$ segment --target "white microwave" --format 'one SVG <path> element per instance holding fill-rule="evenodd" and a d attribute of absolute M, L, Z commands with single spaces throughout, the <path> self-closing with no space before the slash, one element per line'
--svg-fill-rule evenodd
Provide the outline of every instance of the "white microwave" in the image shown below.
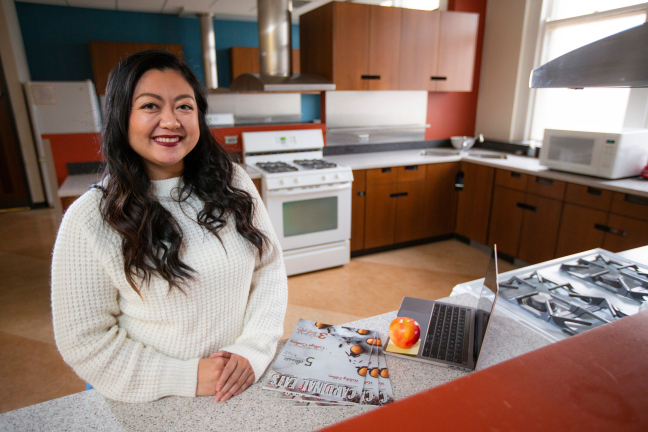
<path fill-rule="evenodd" d="M 648 129 L 636 129 L 623 131 L 618 133 L 593 132 L 546 129 L 540 154 L 540 164 L 553 169 L 611 179 L 615 179 L 639 175 L 648 161 Z"/>

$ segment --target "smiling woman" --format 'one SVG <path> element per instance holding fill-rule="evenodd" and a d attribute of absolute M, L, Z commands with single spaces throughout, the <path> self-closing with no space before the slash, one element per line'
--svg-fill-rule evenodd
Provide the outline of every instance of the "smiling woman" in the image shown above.
<path fill-rule="evenodd" d="M 129 124 L 128 139 L 133 150 L 144 160 L 149 176 L 152 180 L 163 180 L 181 175 L 184 167 L 184 158 L 196 145 L 200 135 L 195 97 L 192 87 L 179 73 L 173 70 L 158 70 L 154 69 L 146 72 L 140 79 L 135 88 Z"/>
<path fill-rule="evenodd" d="M 205 120 L 207 105 L 205 91 L 188 67 L 166 51 L 144 51 L 123 59 L 111 73 L 106 92 L 106 110 L 101 142 L 107 165 L 103 181 L 76 201 L 67 211 L 58 233 L 52 261 L 52 302 L 56 343 L 65 361 L 82 377 L 106 397 L 128 402 L 149 401 L 172 395 L 185 396 L 211 395 L 221 402 L 239 394 L 262 375 L 275 353 L 277 342 L 282 333 L 287 299 L 287 283 L 281 250 L 259 195 L 247 174 L 233 163 L 212 138 Z"/>

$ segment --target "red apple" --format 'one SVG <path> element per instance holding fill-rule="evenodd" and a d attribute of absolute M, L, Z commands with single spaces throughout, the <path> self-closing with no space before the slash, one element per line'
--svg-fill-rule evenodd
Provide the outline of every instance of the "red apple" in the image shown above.
<path fill-rule="evenodd" d="M 420 326 L 415 320 L 407 317 L 398 317 L 391 322 L 389 329 L 389 336 L 393 343 L 398 347 L 404 349 L 409 349 L 420 339 Z"/>

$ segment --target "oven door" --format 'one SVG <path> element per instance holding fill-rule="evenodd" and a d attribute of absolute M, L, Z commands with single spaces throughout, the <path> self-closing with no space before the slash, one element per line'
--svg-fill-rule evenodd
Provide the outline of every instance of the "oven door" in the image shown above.
<path fill-rule="evenodd" d="M 283 250 L 289 250 L 325 244 L 350 239 L 351 207 L 351 182 L 322 185 L 313 187 L 272 190 L 267 191 L 265 196 L 266 205 L 270 218 Z"/>

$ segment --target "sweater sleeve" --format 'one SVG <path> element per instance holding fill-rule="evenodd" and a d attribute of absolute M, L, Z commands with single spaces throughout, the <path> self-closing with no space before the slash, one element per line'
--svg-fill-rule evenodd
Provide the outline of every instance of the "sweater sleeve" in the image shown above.
<path fill-rule="evenodd" d="M 251 194 L 255 202 L 255 209 L 253 221 L 255 227 L 259 228 L 267 236 L 268 240 L 264 246 L 263 256 L 257 258 L 251 284 L 249 297 L 245 315 L 243 332 L 232 345 L 222 348 L 223 350 L 243 356 L 250 362 L 255 374 L 255 380 L 259 380 L 272 360 L 276 352 L 277 344 L 283 333 L 283 323 L 287 305 L 288 290 L 287 279 L 281 247 L 272 227 L 268 213 L 252 181 L 244 170 L 237 166 L 235 176 L 235 185 Z"/>
<path fill-rule="evenodd" d="M 101 393 L 108 398 L 126 402 L 143 402 L 156 400 L 166 396 L 196 396 L 198 358 L 189 360 L 174 359 L 131 339 L 125 330 L 119 326 L 117 318 L 121 312 L 118 301 L 119 294 L 101 261 L 97 243 L 88 226 L 88 221 L 93 219 L 99 201 L 85 195 L 67 211 L 59 229 L 52 260 L 52 309 L 56 344 L 64 359 L 80 377 L 90 383 Z"/>

